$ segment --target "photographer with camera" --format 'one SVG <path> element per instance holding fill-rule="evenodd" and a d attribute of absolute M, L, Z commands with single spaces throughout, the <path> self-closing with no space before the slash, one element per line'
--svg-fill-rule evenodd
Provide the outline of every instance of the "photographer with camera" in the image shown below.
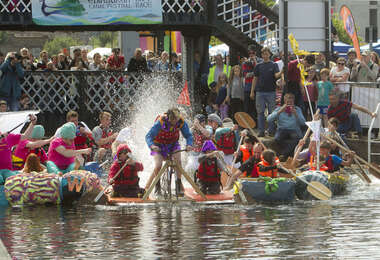
<path fill-rule="evenodd" d="M 301 128 L 305 123 L 305 119 L 302 112 L 301 108 L 295 106 L 295 97 L 293 93 L 289 92 L 284 95 L 284 105 L 275 109 L 268 117 L 267 120 L 269 123 L 273 123 L 277 120 L 277 130 L 275 134 L 275 140 L 276 144 L 280 147 L 281 155 L 285 155 L 285 158 L 292 155 L 294 149 L 298 142 L 303 136 Z"/>
<path fill-rule="evenodd" d="M 10 111 L 19 111 L 19 99 L 21 95 L 21 88 L 20 81 L 24 76 L 24 70 L 22 67 L 20 62 L 22 57 L 17 53 L 11 52 L 7 54 L 7 55 L 4 63 L 0 65 L 0 69 L 2 73 L 0 84 L 0 100 L 3 100 L 7 101 Z"/>

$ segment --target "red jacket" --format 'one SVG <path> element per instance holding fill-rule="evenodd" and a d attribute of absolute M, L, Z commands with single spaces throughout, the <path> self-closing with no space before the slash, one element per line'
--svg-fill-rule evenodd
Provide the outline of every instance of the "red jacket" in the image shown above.
<path fill-rule="evenodd" d="M 138 181 L 139 181 L 137 172 L 138 173 L 139 171 L 143 171 L 143 166 L 141 163 L 137 162 L 133 165 L 127 165 L 114 181 L 113 185 L 127 185 L 131 186 L 134 185 L 138 185 Z M 115 161 L 111 166 L 108 177 L 108 181 L 110 181 L 123 166 L 125 162 Z"/>

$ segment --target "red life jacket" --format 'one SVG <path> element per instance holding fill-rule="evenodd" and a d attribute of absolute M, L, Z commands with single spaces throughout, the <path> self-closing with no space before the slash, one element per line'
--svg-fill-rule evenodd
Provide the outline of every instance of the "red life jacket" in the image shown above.
<path fill-rule="evenodd" d="M 138 177 L 137 170 L 136 172 L 136 167 L 133 165 L 127 165 L 123 170 L 123 172 L 115 179 L 114 184 L 117 185 L 127 185 L 131 186 L 133 185 L 137 185 L 139 180 Z M 119 163 L 119 170 L 122 166 L 123 165 Z"/>
<path fill-rule="evenodd" d="M 76 150 L 85 149 L 93 146 L 94 142 L 94 141 L 91 135 L 89 135 L 83 134 L 85 135 L 79 134 L 81 135 L 77 135 L 74 140 L 75 148 Z"/>
<path fill-rule="evenodd" d="M 208 138 L 198 130 L 194 129 L 193 132 L 194 143 L 193 150 L 196 152 L 201 152 L 202 148 L 203 145 L 206 140 L 208 140 Z"/>
<path fill-rule="evenodd" d="M 332 159 L 332 155 L 329 155 L 325 162 L 322 166 L 321 168 L 323 167 L 327 172 L 331 173 L 335 171 L 339 170 L 339 167 L 334 167 L 333 161 Z"/>
<path fill-rule="evenodd" d="M 102 130 L 102 138 L 106 138 L 112 135 L 113 134 L 112 130 L 109 129 L 109 130 L 101 128 Z M 107 143 L 103 145 L 99 146 L 102 148 L 109 149 L 111 149 L 112 142 L 108 142 L 110 143 Z"/>
<path fill-rule="evenodd" d="M 219 182 L 220 176 L 220 171 L 217 166 L 217 159 L 215 158 L 209 158 L 207 159 L 199 165 L 197 174 L 197 178 L 203 181 L 208 182 Z"/>
<path fill-rule="evenodd" d="M 223 151 L 225 155 L 229 155 L 234 153 L 235 149 L 235 135 L 233 131 L 223 134 L 217 142 L 217 149 Z"/>
<path fill-rule="evenodd" d="M 180 134 L 180 130 L 182 127 L 184 123 L 183 119 L 178 120 L 178 121 L 175 126 L 171 126 L 169 121 L 166 115 L 162 116 L 159 116 L 158 119 L 161 125 L 161 129 L 157 135 L 154 139 L 154 143 L 163 144 L 171 144 L 176 143 L 179 139 Z"/>

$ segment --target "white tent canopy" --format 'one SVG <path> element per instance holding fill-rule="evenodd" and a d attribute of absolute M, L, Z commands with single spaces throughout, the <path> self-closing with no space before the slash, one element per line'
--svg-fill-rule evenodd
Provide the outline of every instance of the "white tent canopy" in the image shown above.
<path fill-rule="evenodd" d="M 209 55 L 212 56 L 216 56 L 217 54 L 221 54 L 223 56 L 229 55 L 229 46 L 225 44 L 221 44 L 219 45 L 214 46 L 210 48 L 209 49 Z"/>
<path fill-rule="evenodd" d="M 99 47 L 100 48 L 96 48 L 91 51 L 87 54 L 87 56 L 89 59 L 93 59 L 93 57 L 95 53 L 98 53 L 102 56 L 110 56 L 112 54 L 112 50 L 111 48 Z"/>

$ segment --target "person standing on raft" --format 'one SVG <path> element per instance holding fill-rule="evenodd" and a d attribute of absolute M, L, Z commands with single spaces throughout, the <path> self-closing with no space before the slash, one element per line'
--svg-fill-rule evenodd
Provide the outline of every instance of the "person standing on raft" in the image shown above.
<path fill-rule="evenodd" d="M 87 155 L 91 153 L 91 148 L 75 150 L 74 140 L 76 136 L 76 127 L 74 123 L 70 122 L 65 124 L 61 127 L 60 134 L 61 138 L 55 138 L 51 143 L 49 147 L 48 154 L 48 160 L 46 164 L 48 173 L 66 173 L 74 170 L 75 166 L 75 156 L 85 154 Z"/>
<path fill-rule="evenodd" d="M 113 192 L 112 197 L 139 197 L 143 195 L 145 190 L 139 187 L 139 181 L 138 172 L 143 170 L 143 164 L 139 162 L 134 161 L 131 157 L 131 151 L 127 144 L 120 144 L 117 148 L 117 160 L 115 160 L 111 166 L 108 177 L 108 181 L 111 185 L 112 182 Z M 113 180 L 115 176 L 124 165 L 127 164 L 119 175 Z"/>
<path fill-rule="evenodd" d="M 169 154 L 174 152 L 180 150 L 180 146 L 179 141 L 180 131 L 186 140 L 186 150 L 191 150 L 193 143 L 193 136 L 188 125 L 180 115 L 180 111 L 176 108 L 171 108 L 164 114 L 158 117 L 154 124 L 145 137 L 147 145 L 151 149 L 151 153 L 154 157 L 155 168 L 154 169 L 146 184 L 145 189 L 148 190 L 154 178 L 159 172 L 162 166 L 162 162 L 167 159 Z M 184 195 L 184 191 L 181 179 L 181 174 L 177 172 L 176 184 L 178 188 L 180 197 Z M 174 161 L 179 165 L 181 165 L 181 154 L 176 152 L 173 156 Z M 160 182 L 157 182 L 155 191 L 156 195 L 161 195 L 161 189 Z"/>
<path fill-rule="evenodd" d="M 11 170 L 12 170 L 12 152 L 11 150 L 13 146 L 17 145 L 20 141 L 24 140 L 29 139 L 31 135 L 35 125 L 37 121 L 37 119 L 35 115 L 29 115 L 30 119 L 30 123 L 24 134 L 1 133 L 0 131 L 0 170 L 4 169 Z"/>

